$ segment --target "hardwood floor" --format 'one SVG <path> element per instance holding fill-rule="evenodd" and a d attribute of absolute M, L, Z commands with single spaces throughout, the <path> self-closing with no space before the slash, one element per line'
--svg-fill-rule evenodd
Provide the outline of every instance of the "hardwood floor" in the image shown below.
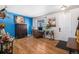
<path fill-rule="evenodd" d="M 56 44 L 60 41 L 54 40 L 50 40 L 42 38 L 37 39 L 37 38 L 30 37 L 26 37 L 21 39 L 17 39 L 14 41 L 14 45 L 13 52 L 15 54 L 64 54 L 69 53 L 67 51 L 60 49 L 56 47 L 55 48 Z"/>

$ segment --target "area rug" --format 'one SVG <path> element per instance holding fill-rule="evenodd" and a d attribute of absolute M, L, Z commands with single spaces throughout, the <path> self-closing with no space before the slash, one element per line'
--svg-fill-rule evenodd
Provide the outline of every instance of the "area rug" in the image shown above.
<path fill-rule="evenodd" d="M 67 42 L 63 41 L 59 41 L 57 45 L 55 46 L 58 48 L 63 49 L 68 51 L 68 48 L 66 46 Z"/>

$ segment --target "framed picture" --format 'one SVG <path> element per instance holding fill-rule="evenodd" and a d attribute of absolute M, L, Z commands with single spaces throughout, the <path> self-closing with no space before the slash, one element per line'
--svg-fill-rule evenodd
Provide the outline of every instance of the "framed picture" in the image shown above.
<path fill-rule="evenodd" d="M 24 17 L 22 16 L 15 16 L 15 22 L 18 24 L 25 24 Z"/>
<path fill-rule="evenodd" d="M 38 27 L 43 27 L 44 25 L 44 20 L 38 20 L 37 23 Z"/>
<path fill-rule="evenodd" d="M 53 18 L 49 18 L 48 20 L 48 24 L 46 24 L 50 27 L 56 27 L 56 18 L 54 16 Z"/>

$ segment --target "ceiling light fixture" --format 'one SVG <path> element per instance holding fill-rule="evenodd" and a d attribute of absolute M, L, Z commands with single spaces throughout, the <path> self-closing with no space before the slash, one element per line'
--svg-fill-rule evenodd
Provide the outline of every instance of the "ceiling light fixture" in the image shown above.
<path fill-rule="evenodd" d="M 8 17 L 7 14 L 8 14 L 6 9 L 7 7 L 8 6 L 4 6 L 0 11 L 0 18 L 5 19 L 3 18 Z"/>
<path fill-rule="evenodd" d="M 70 6 L 64 5 L 62 5 L 61 8 L 61 10 L 65 10 Z"/>

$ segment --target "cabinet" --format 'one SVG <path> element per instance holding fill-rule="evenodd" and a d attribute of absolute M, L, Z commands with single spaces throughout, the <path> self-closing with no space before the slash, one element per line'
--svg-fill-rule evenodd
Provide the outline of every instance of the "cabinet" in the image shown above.
<path fill-rule="evenodd" d="M 15 34 L 16 38 L 22 38 L 26 36 L 27 36 L 27 28 L 26 24 L 15 24 Z"/>
<path fill-rule="evenodd" d="M 24 17 L 22 16 L 15 16 L 15 37 L 18 38 L 22 38 L 26 36 L 27 36 L 27 25 L 25 24 Z"/>
<path fill-rule="evenodd" d="M 39 30 L 34 30 L 33 28 L 33 36 L 37 38 L 43 38 L 44 34 L 44 32 Z"/>

